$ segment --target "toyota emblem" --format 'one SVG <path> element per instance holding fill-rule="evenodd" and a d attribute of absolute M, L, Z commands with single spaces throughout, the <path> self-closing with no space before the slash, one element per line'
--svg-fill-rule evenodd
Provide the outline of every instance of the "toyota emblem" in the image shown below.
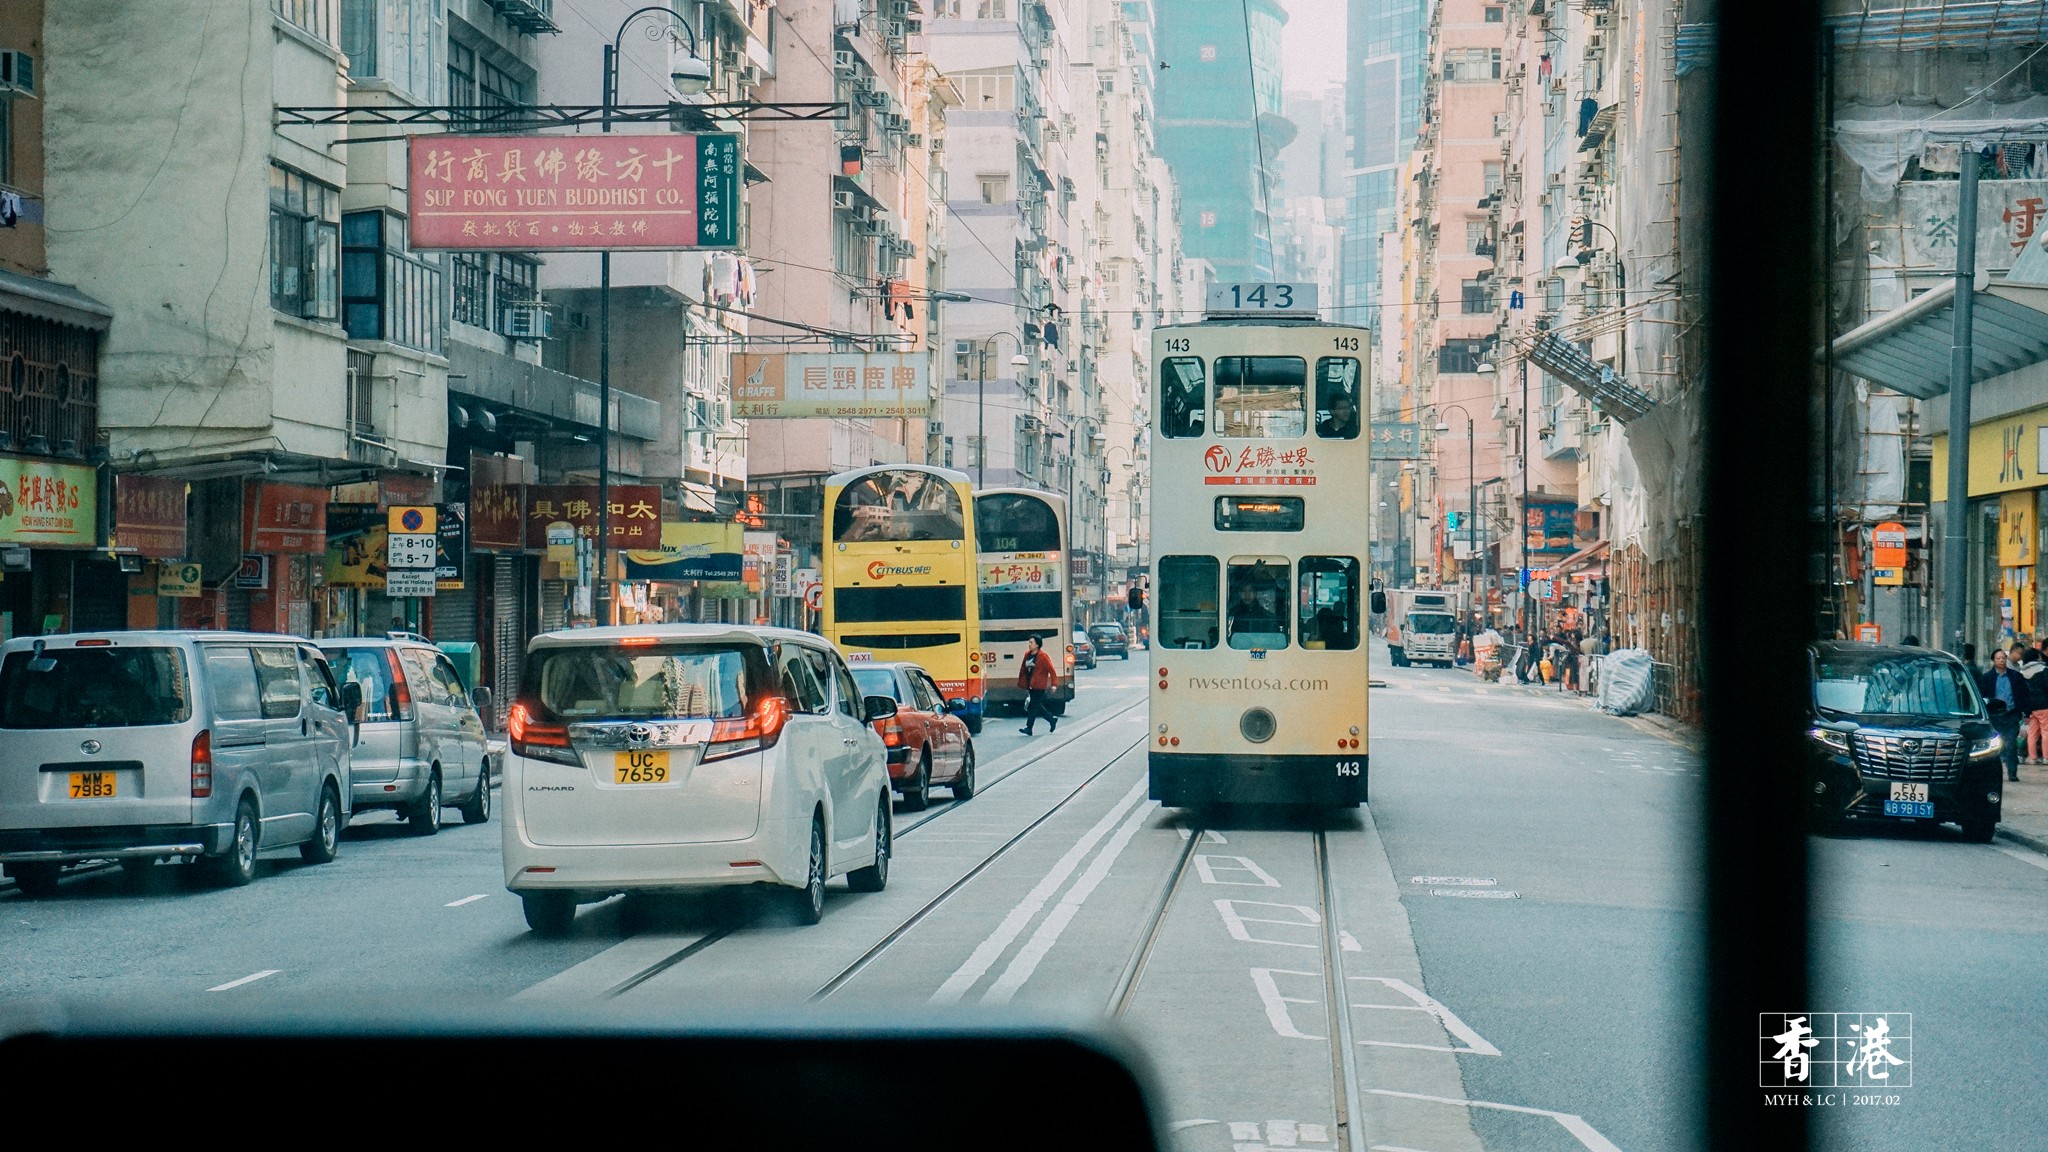
<path fill-rule="evenodd" d="M 1916 739 L 1904 741 L 1902 746 L 1904 751 L 1909 754 L 1914 754 L 1919 752 L 1921 747 L 1921 741 Z"/>
<path fill-rule="evenodd" d="M 95 739 L 88 739 L 81 742 L 80 747 L 81 752 L 87 755 L 95 755 L 102 751 L 102 746 L 101 742 Z"/>
<path fill-rule="evenodd" d="M 655 736 L 655 732 L 651 727 L 643 725 L 635 725 L 627 730 L 627 739 L 630 744 L 643 746 L 651 742 Z"/>

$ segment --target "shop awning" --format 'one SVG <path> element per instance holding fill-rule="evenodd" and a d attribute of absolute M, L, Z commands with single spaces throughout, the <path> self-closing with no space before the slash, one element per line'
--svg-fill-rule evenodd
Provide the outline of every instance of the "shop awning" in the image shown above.
<path fill-rule="evenodd" d="M 1549 570 L 1553 580 L 1562 577 L 1604 555 L 1610 547 L 1610 541 L 1600 541 L 1576 552 L 1557 564 L 1551 566 Z"/>
<path fill-rule="evenodd" d="M 1904 395 L 1925 399 L 1944 394 L 1949 390 L 1955 310 L 1955 283 L 1951 279 L 1898 308 L 1837 338 L 1831 347 L 1837 368 Z M 1972 298 L 1973 382 L 1987 380 L 2048 359 L 2048 287 L 1997 282 L 1975 290 Z"/>

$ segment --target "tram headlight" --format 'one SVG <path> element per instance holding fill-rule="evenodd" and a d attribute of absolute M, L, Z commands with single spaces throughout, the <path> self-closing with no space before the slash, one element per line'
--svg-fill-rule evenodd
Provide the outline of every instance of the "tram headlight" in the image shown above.
<path fill-rule="evenodd" d="M 1241 735 L 1247 740 L 1253 743 L 1264 743 L 1272 738 L 1277 728 L 1276 719 L 1269 710 L 1262 708 L 1252 708 L 1241 714 L 1239 726 Z"/>

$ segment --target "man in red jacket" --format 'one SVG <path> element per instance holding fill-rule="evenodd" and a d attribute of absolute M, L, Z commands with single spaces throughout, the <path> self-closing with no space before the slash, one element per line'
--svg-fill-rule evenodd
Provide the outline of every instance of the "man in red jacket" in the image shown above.
<path fill-rule="evenodd" d="M 1046 706 L 1048 695 L 1057 686 L 1058 678 L 1052 659 L 1044 650 L 1041 638 L 1033 635 L 1027 643 L 1027 650 L 1020 664 L 1017 686 L 1027 692 L 1024 726 L 1019 731 L 1026 736 L 1033 735 L 1033 726 L 1036 718 L 1043 716 L 1047 723 L 1049 732 L 1056 731 L 1058 719 Z"/>

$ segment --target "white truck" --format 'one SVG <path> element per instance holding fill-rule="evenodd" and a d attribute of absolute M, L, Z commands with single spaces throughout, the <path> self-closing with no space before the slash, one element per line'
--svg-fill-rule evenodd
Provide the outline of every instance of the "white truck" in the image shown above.
<path fill-rule="evenodd" d="M 1386 635 L 1393 665 L 1404 667 L 1416 663 L 1436 663 L 1449 668 L 1455 660 L 1457 623 L 1463 609 L 1461 593 L 1455 589 L 1423 589 L 1407 588 L 1390 591 L 1387 598 Z"/>

